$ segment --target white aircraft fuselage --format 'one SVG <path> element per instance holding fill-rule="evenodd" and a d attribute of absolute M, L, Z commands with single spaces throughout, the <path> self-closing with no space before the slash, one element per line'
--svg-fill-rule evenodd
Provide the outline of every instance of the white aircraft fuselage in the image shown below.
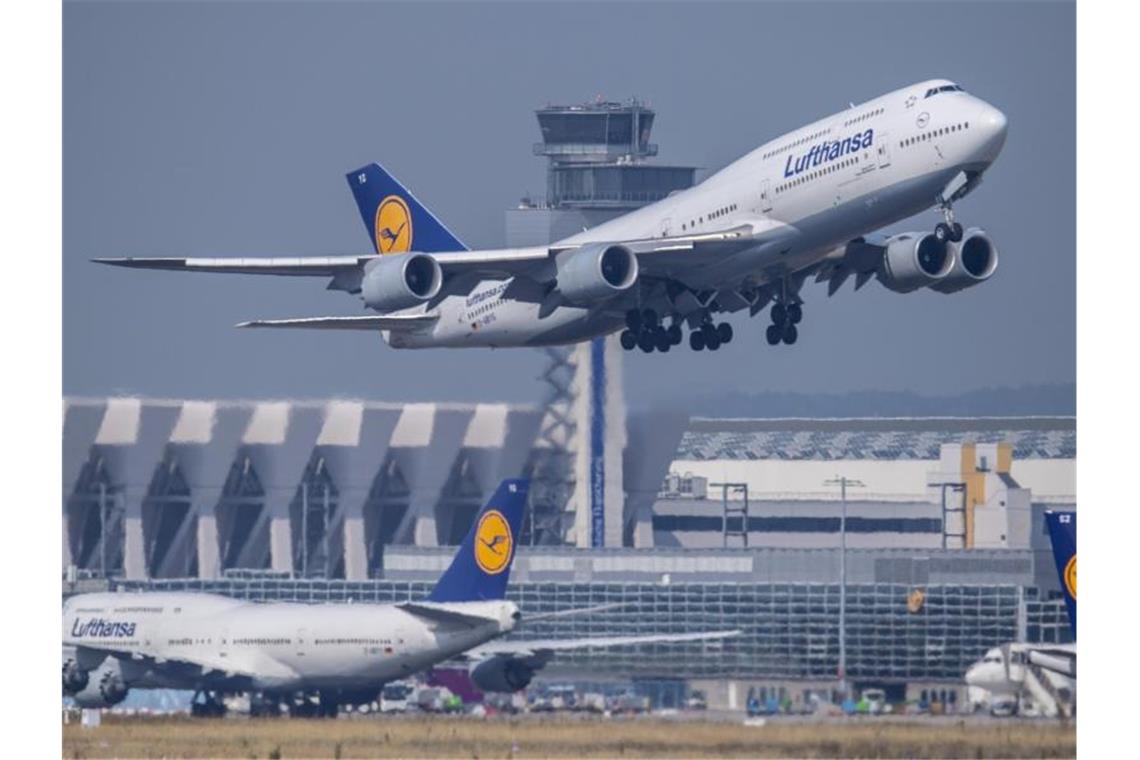
<path fill-rule="evenodd" d="M 394 605 L 360 604 L 271 604 L 248 602 L 211 594 L 170 592 L 139 594 L 106 593 L 75 596 L 63 605 L 63 646 L 96 652 L 115 651 L 126 669 L 134 665 L 140 672 L 128 673 L 131 684 L 137 687 L 199 689 L 229 678 L 255 690 L 334 689 L 364 688 L 406 677 L 512 631 L 518 620 L 518 606 L 506 600 L 448 603 L 437 608 L 469 617 L 463 624 L 449 624 L 446 614 L 432 621 Z M 207 662 L 211 666 L 179 673 L 156 668 L 144 673 L 150 662 Z"/>
<path fill-rule="evenodd" d="M 699 270 L 686 269 L 685 285 L 714 291 L 743 286 L 757 287 L 816 265 L 839 246 L 938 205 L 945 188 L 958 176 L 979 177 L 997 157 L 1005 142 L 1008 120 L 1000 110 L 944 80 L 930 80 L 906 87 L 836 113 L 771 140 L 691 188 L 553 244 L 552 248 L 719 233 L 747 223 L 755 230 L 781 233 L 779 246 L 760 244 Z M 399 348 L 544 345 L 576 342 L 620 330 L 628 302 L 615 301 L 614 308 L 543 304 L 540 284 L 518 278 L 484 279 L 462 294 L 450 295 L 432 307 L 440 317 L 431 327 L 410 331 L 384 331 L 385 340 Z M 423 313 L 424 306 L 406 313 Z"/>

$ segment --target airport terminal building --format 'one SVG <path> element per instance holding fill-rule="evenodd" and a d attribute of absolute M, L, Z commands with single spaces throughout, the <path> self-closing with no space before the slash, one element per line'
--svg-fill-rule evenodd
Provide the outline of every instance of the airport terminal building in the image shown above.
<path fill-rule="evenodd" d="M 602 614 L 542 621 L 523 630 L 527 638 L 740 629 L 742 635 L 728 640 L 565 653 L 550 670 L 658 680 L 710 679 L 740 683 L 825 683 L 837 677 L 841 556 L 846 556 L 847 677 L 857 682 L 903 686 L 958 682 L 967 666 L 988 648 L 1009 641 L 1067 641 L 1070 637 L 1041 515 L 1045 509 L 1075 507 L 1075 424 L 1072 418 L 776 420 L 697 419 L 648 413 L 632 415 L 616 436 L 625 442 L 607 480 L 622 484 L 622 499 L 592 499 L 571 483 L 560 542 L 536 530 L 533 509 L 521 539 L 509 594 L 530 613 L 617 602 L 625 605 Z M 389 404 L 343 400 L 295 402 L 71 398 L 65 401 L 63 461 L 64 593 L 104 587 L 210 590 L 249 599 L 399 601 L 425 595 L 500 478 L 537 473 L 549 444 L 542 407 L 501 404 Z M 596 534 L 602 542 L 582 544 L 575 529 L 599 515 L 619 527 Z M 846 478 L 846 521 L 838 479 Z"/>

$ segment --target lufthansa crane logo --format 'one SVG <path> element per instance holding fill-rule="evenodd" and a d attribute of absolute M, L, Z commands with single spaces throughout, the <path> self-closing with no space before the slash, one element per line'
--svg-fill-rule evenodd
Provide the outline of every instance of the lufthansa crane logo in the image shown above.
<path fill-rule="evenodd" d="M 487 574 L 495 575 L 506 569 L 510 561 L 513 549 L 513 539 L 510 527 L 504 516 L 497 509 L 490 509 L 480 519 L 476 528 L 474 553 L 477 565 Z"/>
<path fill-rule="evenodd" d="M 1074 600 L 1077 598 L 1076 589 L 1077 559 L 1075 553 L 1067 562 L 1063 573 L 1064 581 L 1067 590 Z"/>
<path fill-rule="evenodd" d="M 377 209 L 374 227 L 375 239 L 378 251 L 382 254 L 400 253 L 411 250 L 413 236 L 412 221 L 409 207 L 403 198 L 396 195 L 389 195 L 382 200 Z"/>

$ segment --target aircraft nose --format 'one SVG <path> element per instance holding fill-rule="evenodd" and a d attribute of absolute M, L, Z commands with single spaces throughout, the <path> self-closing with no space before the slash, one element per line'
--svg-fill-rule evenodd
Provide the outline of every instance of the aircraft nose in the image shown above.
<path fill-rule="evenodd" d="M 980 151 L 982 159 L 988 162 L 994 161 L 1004 146 L 1008 130 L 1008 119 L 1002 111 L 986 103 L 981 110 L 977 122 L 982 142 Z"/>

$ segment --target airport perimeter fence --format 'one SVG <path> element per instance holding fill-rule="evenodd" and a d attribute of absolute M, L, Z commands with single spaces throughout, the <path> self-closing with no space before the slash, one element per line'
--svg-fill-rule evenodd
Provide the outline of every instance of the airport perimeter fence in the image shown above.
<path fill-rule="evenodd" d="M 624 636 L 740 629 L 740 636 L 705 642 L 661 643 L 615 648 L 559 652 L 559 665 L 591 672 L 624 676 L 686 678 L 751 678 L 828 680 L 836 677 L 839 653 L 839 585 L 831 584 L 672 583 L 662 584 L 607 582 L 581 583 L 523 582 L 511 585 L 510 598 L 522 608 L 524 624 L 514 636 L 529 639 Z M 1009 585 L 932 585 L 920 589 L 904 584 L 848 584 L 847 591 L 846 638 L 849 678 L 890 682 L 960 680 L 964 671 L 988 649 L 1013 640 L 1070 641 L 1063 601 L 1039 598 L 1038 590 Z M 121 590 L 205 591 L 255 601 L 391 603 L 424 598 L 434 584 L 420 581 L 347 581 L 251 576 L 216 580 L 184 579 L 113 582 Z M 527 615 L 606 604 L 622 605 L 600 613 L 525 623 Z"/>

